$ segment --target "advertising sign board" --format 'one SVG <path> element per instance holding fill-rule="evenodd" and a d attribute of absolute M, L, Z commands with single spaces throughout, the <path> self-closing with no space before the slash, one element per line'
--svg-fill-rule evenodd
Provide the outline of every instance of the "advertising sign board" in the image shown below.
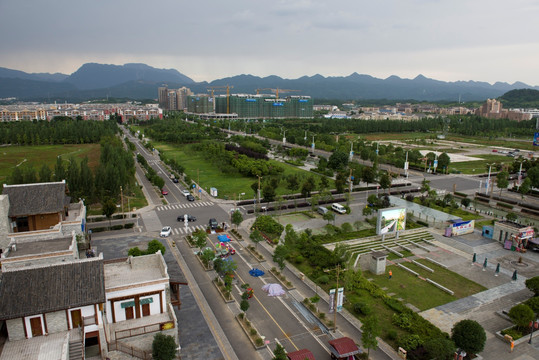
<path fill-rule="evenodd" d="M 405 230 L 406 220 L 406 208 L 388 208 L 384 209 L 380 209 L 378 214 L 377 229 L 376 233 L 379 235 L 383 234 L 392 233 L 398 231 Z"/>

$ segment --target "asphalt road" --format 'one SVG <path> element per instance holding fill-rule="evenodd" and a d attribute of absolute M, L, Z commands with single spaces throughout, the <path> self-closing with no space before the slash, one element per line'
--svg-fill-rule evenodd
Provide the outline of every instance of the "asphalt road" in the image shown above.
<path fill-rule="evenodd" d="M 215 204 L 209 198 L 188 202 L 180 192 L 180 185 L 172 182 L 168 173 L 157 157 L 140 145 L 138 140 L 128 134 L 129 138 L 137 147 L 137 151 L 142 154 L 164 180 L 169 194 L 165 196 L 169 204 L 162 205 L 152 199 L 155 214 L 158 220 L 144 225 L 150 238 L 155 237 L 161 226 L 169 225 L 173 228 L 172 237 L 204 296 L 237 356 L 241 359 L 246 358 L 253 358 L 253 349 L 232 316 L 240 312 L 241 290 L 239 286 L 243 283 L 249 283 L 255 290 L 255 295 L 250 301 L 250 307 L 247 313 L 248 318 L 264 337 L 268 347 L 257 352 L 258 356 L 263 359 L 271 359 L 272 355 L 270 349 L 274 349 L 277 342 L 281 343 L 288 352 L 304 348 L 310 349 L 317 359 L 329 358 L 328 335 L 320 329 L 298 301 L 289 293 L 281 298 L 268 297 L 261 289 L 266 282 L 277 283 L 276 279 L 268 272 L 262 277 L 256 278 L 249 276 L 248 271 L 254 267 L 264 268 L 239 243 L 233 242 L 238 253 L 232 256 L 238 266 L 236 271 L 237 279 L 233 292 L 236 302 L 231 305 L 223 302 L 212 283 L 212 279 L 217 275 L 213 272 L 205 272 L 194 254 L 194 249 L 189 248 L 183 240 L 185 235 L 198 228 L 206 228 L 209 218 L 215 218 L 219 223 L 226 222 L 230 225 L 229 212 L 233 204 Z M 187 214 L 197 217 L 197 221 L 186 224 L 177 221 L 177 217 Z M 377 351 L 374 359 L 388 359 L 386 355 Z M 209 245 L 217 242 L 216 235 L 210 235 Z M 155 188 L 146 188 L 146 192 L 155 192 Z M 361 342 L 358 334 L 355 342 Z M 181 334 L 181 319 L 179 317 Z"/>

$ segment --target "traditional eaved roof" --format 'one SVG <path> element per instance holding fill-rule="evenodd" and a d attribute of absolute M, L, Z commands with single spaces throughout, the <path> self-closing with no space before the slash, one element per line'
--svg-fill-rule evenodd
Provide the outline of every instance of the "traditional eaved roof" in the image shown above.
<path fill-rule="evenodd" d="M 102 258 L 92 258 L 77 261 L 52 265 L 30 267 L 16 270 L 4 271 L 0 276 L 0 320 L 10 319 L 96 304 L 105 303 L 105 292 L 103 262 Z"/>
<path fill-rule="evenodd" d="M 310 350 L 306 349 L 301 349 L 295 352 L 287 353 L 288 360 L 315 360 L 314 356 Z"/>
<path fill-rule="evenodd" d="M 338 358 L 342 358 L 350 356 L 361 353 L 361 350 L 357 346 L 353 340 L 348 337 L 342 337 L 334 340 L 330 340 L 329 343 L 333 347 L 330 347 L 331 352 Z"/>
<path fill-rule="evenodd" d="M 8 195 L 10 207 L 8 216 L 22 216 L 44 214 L 57 213 L 63 211 L 66 199 L 66 187 L 65 180 L 61 182 L 55 182 L 28 184 L 12 185 L 4 185 L 3 190 L 3 195 Z"/>

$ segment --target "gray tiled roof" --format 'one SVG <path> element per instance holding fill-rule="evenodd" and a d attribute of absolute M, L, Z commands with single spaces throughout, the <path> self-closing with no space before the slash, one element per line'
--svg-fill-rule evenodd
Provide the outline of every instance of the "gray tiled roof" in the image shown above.
<path fill-rule="evenodd" d="M 105 302 L 104 272 L 102 259 L 97 258 L 43 267 L 35 267 L 3 272 L 0 277 L 0 320 L 16 318 L 94 304 Z"/>
<path fill-rule="evenodd" d="M 49 183 L 44 183 L 17 185 L 8 185 L 3 187 L 3 194 L 9 196 L 9 216 L 20 216 L 55 213 L 62 212 L 64 208 L 66 195 L 66 184 L 62 182 L 51 182 Z"/>

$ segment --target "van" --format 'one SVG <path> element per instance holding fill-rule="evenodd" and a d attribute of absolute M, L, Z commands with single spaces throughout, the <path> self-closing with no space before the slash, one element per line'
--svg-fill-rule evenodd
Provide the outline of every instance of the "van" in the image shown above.
<path fill-rule="evenodd" d="M 331 206 L 332 210 L 333 210 L 341 214 L 345 214 L 346 212 L 346 211 L 345 207 L 337 203 L 333 203 Z"/>
<path fill-rule="evenodd" d="M 324 206 L 320 206 L 317 208 L 317 212 L 322 215 L 326 214 L 329 210 L 325 207 Z"/>

